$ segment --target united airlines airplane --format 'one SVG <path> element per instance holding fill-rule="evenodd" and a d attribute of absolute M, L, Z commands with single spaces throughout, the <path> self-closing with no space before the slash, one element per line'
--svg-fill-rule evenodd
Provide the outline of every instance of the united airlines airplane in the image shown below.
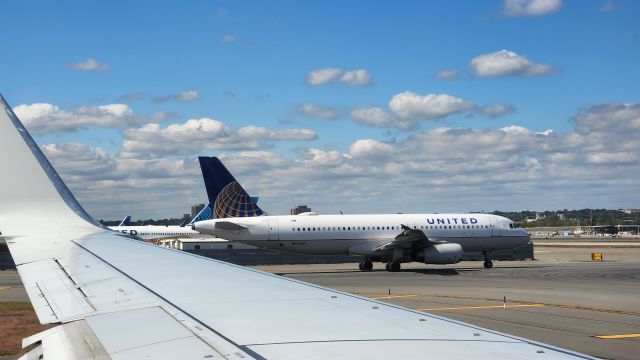
<path fill-rule="evenodd" d="M 28 350 L 20 359 L 204 359 L 221 360 L 308 359 L 453 359 L 487 358 L 494 359 L 594 359 L 587 355 L 422 312 L 183 252 L 144 243 L 100 225 L 81 206 L 4 99 L 0 96 L 0 228 L 16 266 L 18 273 L 40 323 L 55 325 L 23 339 L 22 346 Z"/>
<path fill-rule="evenodd" d="M 399 271 L 401 263 L 415 261 L 430 264 L 454 264 L 461 261 L 464 252 L 482 252 L 486 269 L 494 266 L 489 253 L 493 251 L 514 248 L 528 243 L 530 238 L 528 233 L 515 226 L 514 222 L 504 217 L 487 214 L 388 214 L 366 215 L 319 215 L 312 212 L 291 216 L 268 216 L 250 217 L 263 211 L 257 206 L 234 200 L 248 198 L 246 192 L 218 159 L 201 157 L 200 162 L 204 177 L 215 171 L 220 179 L 225 179 L 229 191 L 223 190 L 219 194 L 232 193 L 232 197 L 221 197 L 211 200 L 215 208 L 227 215 L 225 219 L 199 221 L 190 225 L 197 231 L 254 246 L 304 254 L 325 255 L 347 254 L 363 256 L 358 268 L 363 271 L 372 271 L 373 262 L 386 262 L 386 271 Z"/>
<path fill-rule="evenodd" d="M 215 237 L 214 235 L 202 234 L 192 229 L 190 225 L 195 222 L 205 220 L 212 219 L 212 213 L 211 206 L 209 205 L 201 210 L 186 226 L 166 225 L 168 226 L 154 225 L 150 225 L 138 226 L 130 225 L 130 216 L 128 216 L 117 226 L 110 226 L 109 229 L 125 234 L 137 237 L 144 240 L 149 240 L 173 238 L 192 238 Z"/>

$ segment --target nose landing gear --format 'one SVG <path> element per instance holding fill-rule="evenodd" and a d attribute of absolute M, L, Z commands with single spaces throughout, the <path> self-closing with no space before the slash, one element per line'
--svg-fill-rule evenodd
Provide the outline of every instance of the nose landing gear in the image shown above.
<path fill-rule="evenodd" d="M 488 252 L 487 251 L 483 251 L 482 253 L 484 257 L 484 267 L 487 268 L 491 268 L 493 267 L 493 263 Z"/>

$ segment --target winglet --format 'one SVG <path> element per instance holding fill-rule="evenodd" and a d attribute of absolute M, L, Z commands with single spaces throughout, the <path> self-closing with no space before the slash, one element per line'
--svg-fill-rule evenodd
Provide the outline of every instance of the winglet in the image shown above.
<path fill-rule="evenodd" d="M 94 232 L 98 229 L 106 229 L 88 215 L 70 191 L 3 97 L 0 94 L 0 164 L 2 164 L 2 174 L 0 178 L 0 231 L 7 235 L 23 235 L 59 232 L 63 223 L 66 230 Z"/>

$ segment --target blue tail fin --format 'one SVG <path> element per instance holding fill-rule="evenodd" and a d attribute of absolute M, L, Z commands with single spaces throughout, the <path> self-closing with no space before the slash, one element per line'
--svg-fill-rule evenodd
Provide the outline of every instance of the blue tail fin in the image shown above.
<path fill-rule="evenodd" d="M 217 157 L 199 157 L 200 164 L 207 193 L 214 218 L 241 217 L 248 217 L 264 215 L 264 213 L 247 193 Z"/>
<path fill-rule="evenodd" d="M 213 219 L 213 216 L 212 205 L 210 204 L 205 207 L 190 221 L 189 221 L 187 225 L 192 224 L 196 222 L 205 220 L 209 220 Z"/>
<path fill-rule="evenodd" d="M 130 226 L 131 224 L 131 216 L 129 215 L 127 215 L 121 222 L 118 226 Z"/>

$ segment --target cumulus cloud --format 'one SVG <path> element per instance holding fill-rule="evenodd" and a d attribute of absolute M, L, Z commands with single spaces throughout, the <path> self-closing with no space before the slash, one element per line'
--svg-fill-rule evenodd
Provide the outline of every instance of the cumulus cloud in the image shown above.
<path fill-rule="evenodd" d="M 299 106 L 298 111 L 302 114 L 311 118 L 317 118 L 329 120 L 336 119 L 337 117 L 337 113 L 335 109 L 331 107 L 326 106 L 322 106 L 310 103 L 304 103 Z"/>
<path fill-rule="evenodd" d="M 349 114 L 355 121 L 363 125 L 368 126 L 386 128 L 396 128 L 404 130 L 415 128 L 415 122 L 400 119 L 390 114 L 383 109 L 378 107 L 359 107 L 350 111 Z"/>
<path fill-rule="evenodd" d="M 478 112 L 484 115 L 492 118 L 496 118 L 515 112 L 516 108 L 511 105 L 498 103 L 496 104 L 488 105 L 478 108 Z"/>
<path fill-rule="evenodd" d="M 200 95 L 198 91 L 193 89 L 189 90 L 182 91 L 177 94 L 173 94 L 164 96 L 157 96 L 152 98 L 154 103 L 163 103 L 171 101 L 196 101 L 200 99 Z"/>
<path fill-rule="evenodd" d="M 88 58 L 87 60 L 71 64 L 70 67 L 73 69 L 83 71 L 90 71 L 101 72 L 106 71 L 110 68 L 107 64 L 101 63 L 96 60 L 92 58 Z"/>
<path fill-rule="evenodd" d="M 251 150 L 262 149 L 270 146 L 269 141 L 307 141 L 316 139 L 318 134 L 312 129 L 294 129 L 272 130 L 262 127 L 251 125 L 235 129 L 220 121 L 208 118 L 190 119 L 183 123 L 170 125 L 162 128 L 159 124 L 148 124 L 142 127 L 126 130 L 124 134 L 122 153 L 124 157 L 144 157 L 183 156 L 197 154 L 205 150 Z"/>
<path fill-rule="evenodd" d="M 346 71 L 340 68 L 323 68 L 310 71 L 306 79 L 307 85 L 316 86 L 339 82 L 353 86 L 367 86 L 373 83 L 372 75 L 365 69 L 359 69 Z"/>
<path fill-rule="evenodd" d="M 548 14 L 559 10 L 562 4 L 562 0 L 504 0 L 503 7 L 504 14 L 511 17 L 532 16 L 539 16 Z"/>
<path fill-rule="evenodd" d="M 473 103 L 447 94 L 433 94 L 419 95 L 409 91 L 406 91 L 393 96 L 389 103 L 389 108 L 394 114 L 403 119 L 436 119 L 441 118 L 466 110 L 473 108 Z"/>
<path fill-rule="evenodd" d="M 540 209 L 588 206 L 593 203 L 603 207 L 627 206 L 640 201 L 638 176 L 629 176 L 640 172 L 640 105 L 612 102 L 586 107 L 572 118 L 574 129 L 566 133 L 529 128 L 518 125 L 481 129 L 441 127 L 415 132 L 391 144 L 371 138 L 356 139 L 342 148 L 320 148 L 315 144 L 297 149 L 294 156 L 287 156 L 269 146 L 276 141 L 314 139 L 315 131 L 308 129 L 275 130 L 257 126 L 247 126 L 237 129 L 214 119 L 196 119 L 169 126 L 144 126 L 126 133 L 121 153 L 111 154 L 101 149 L 75 144 L 49 144 L 42 148 L 89 212 L 100 217 L 120 218 L 123 205 L 140 217 L 180 216 L 191 204 L 204 201 L 205 196 L 195 154 L 218 155 L 233 174 L 251 194 L 259 195 L 264 208 L 274 214 L 286 213 L 291 205 L 305 203 L 321 213 L 392 212 L 433 212 L 529 208 Z M 183 200 L 168 203 L 166 197 Z"/>
<path fill-rule="evenodd" d="M 390 145 L 371 139 L 364 139 L 362 140 L 358 140 L 351 145 L 349 149 L 349 153 L 355 160 L 360 159 L 379 160 L 383 159 L 392 155 L 395 149 Z"/>
<path fill-rule="evenodd" d="M 323 85 L 331 82 L 335 82 L 340 76 L 343 72 L 343 70 L 339 68 L 323 68 L 321 69 L 312 70 L 307 76 L 306 82 L 310 85 L 315 86 Z"/>
<path fill-rule="evenodd" d="M 458 78 L 458 70 L 454 69 L 446 69 L 440 71 L 436 73 L 436 78 L 443 80 L 454 80 Z"/>
<path fill-rule="evenodd" d="M 52 104 L 46 103 L 35 103 L 33 104 L 24 104 L 14 107 L 14 112 L 31 132 L 38 133 L 71 132 L 83 128 L 94 126 L 100 127 L 123 128 L 153 122 L 161 122 L 170 119 L 174 119 L 178 115 L 162 112 L 158 112 L 151 116 L 145 116 L 135 115 L 132 109 L 127 104 L 112 104 L 96 106 L 86 106 L 80 107 L 72 111 L 66 111 Z"/>
<path fill-rule="evenodd" d="M 348 85 L 357 86 L 367 86 L 372 84 L 373 80 L 369 72 L 365 69 L 358 69 L 356 70 L 348 71 L 344 72 L 342 76 L 340 77 L 339 81 Z"/>
<path fill-rule="evenodd" d="M 480 55 L 472 59 L 469 64 L 469 68 L 473 74 L 479 77 L 492 77 L 512 75 L 520 75 L 539 76 L 551 74 L 554 70 L 552 66 L 547 64 L 536 64 L 527 58 L 509 50 L 501 50 L 493 53 Z"/>

